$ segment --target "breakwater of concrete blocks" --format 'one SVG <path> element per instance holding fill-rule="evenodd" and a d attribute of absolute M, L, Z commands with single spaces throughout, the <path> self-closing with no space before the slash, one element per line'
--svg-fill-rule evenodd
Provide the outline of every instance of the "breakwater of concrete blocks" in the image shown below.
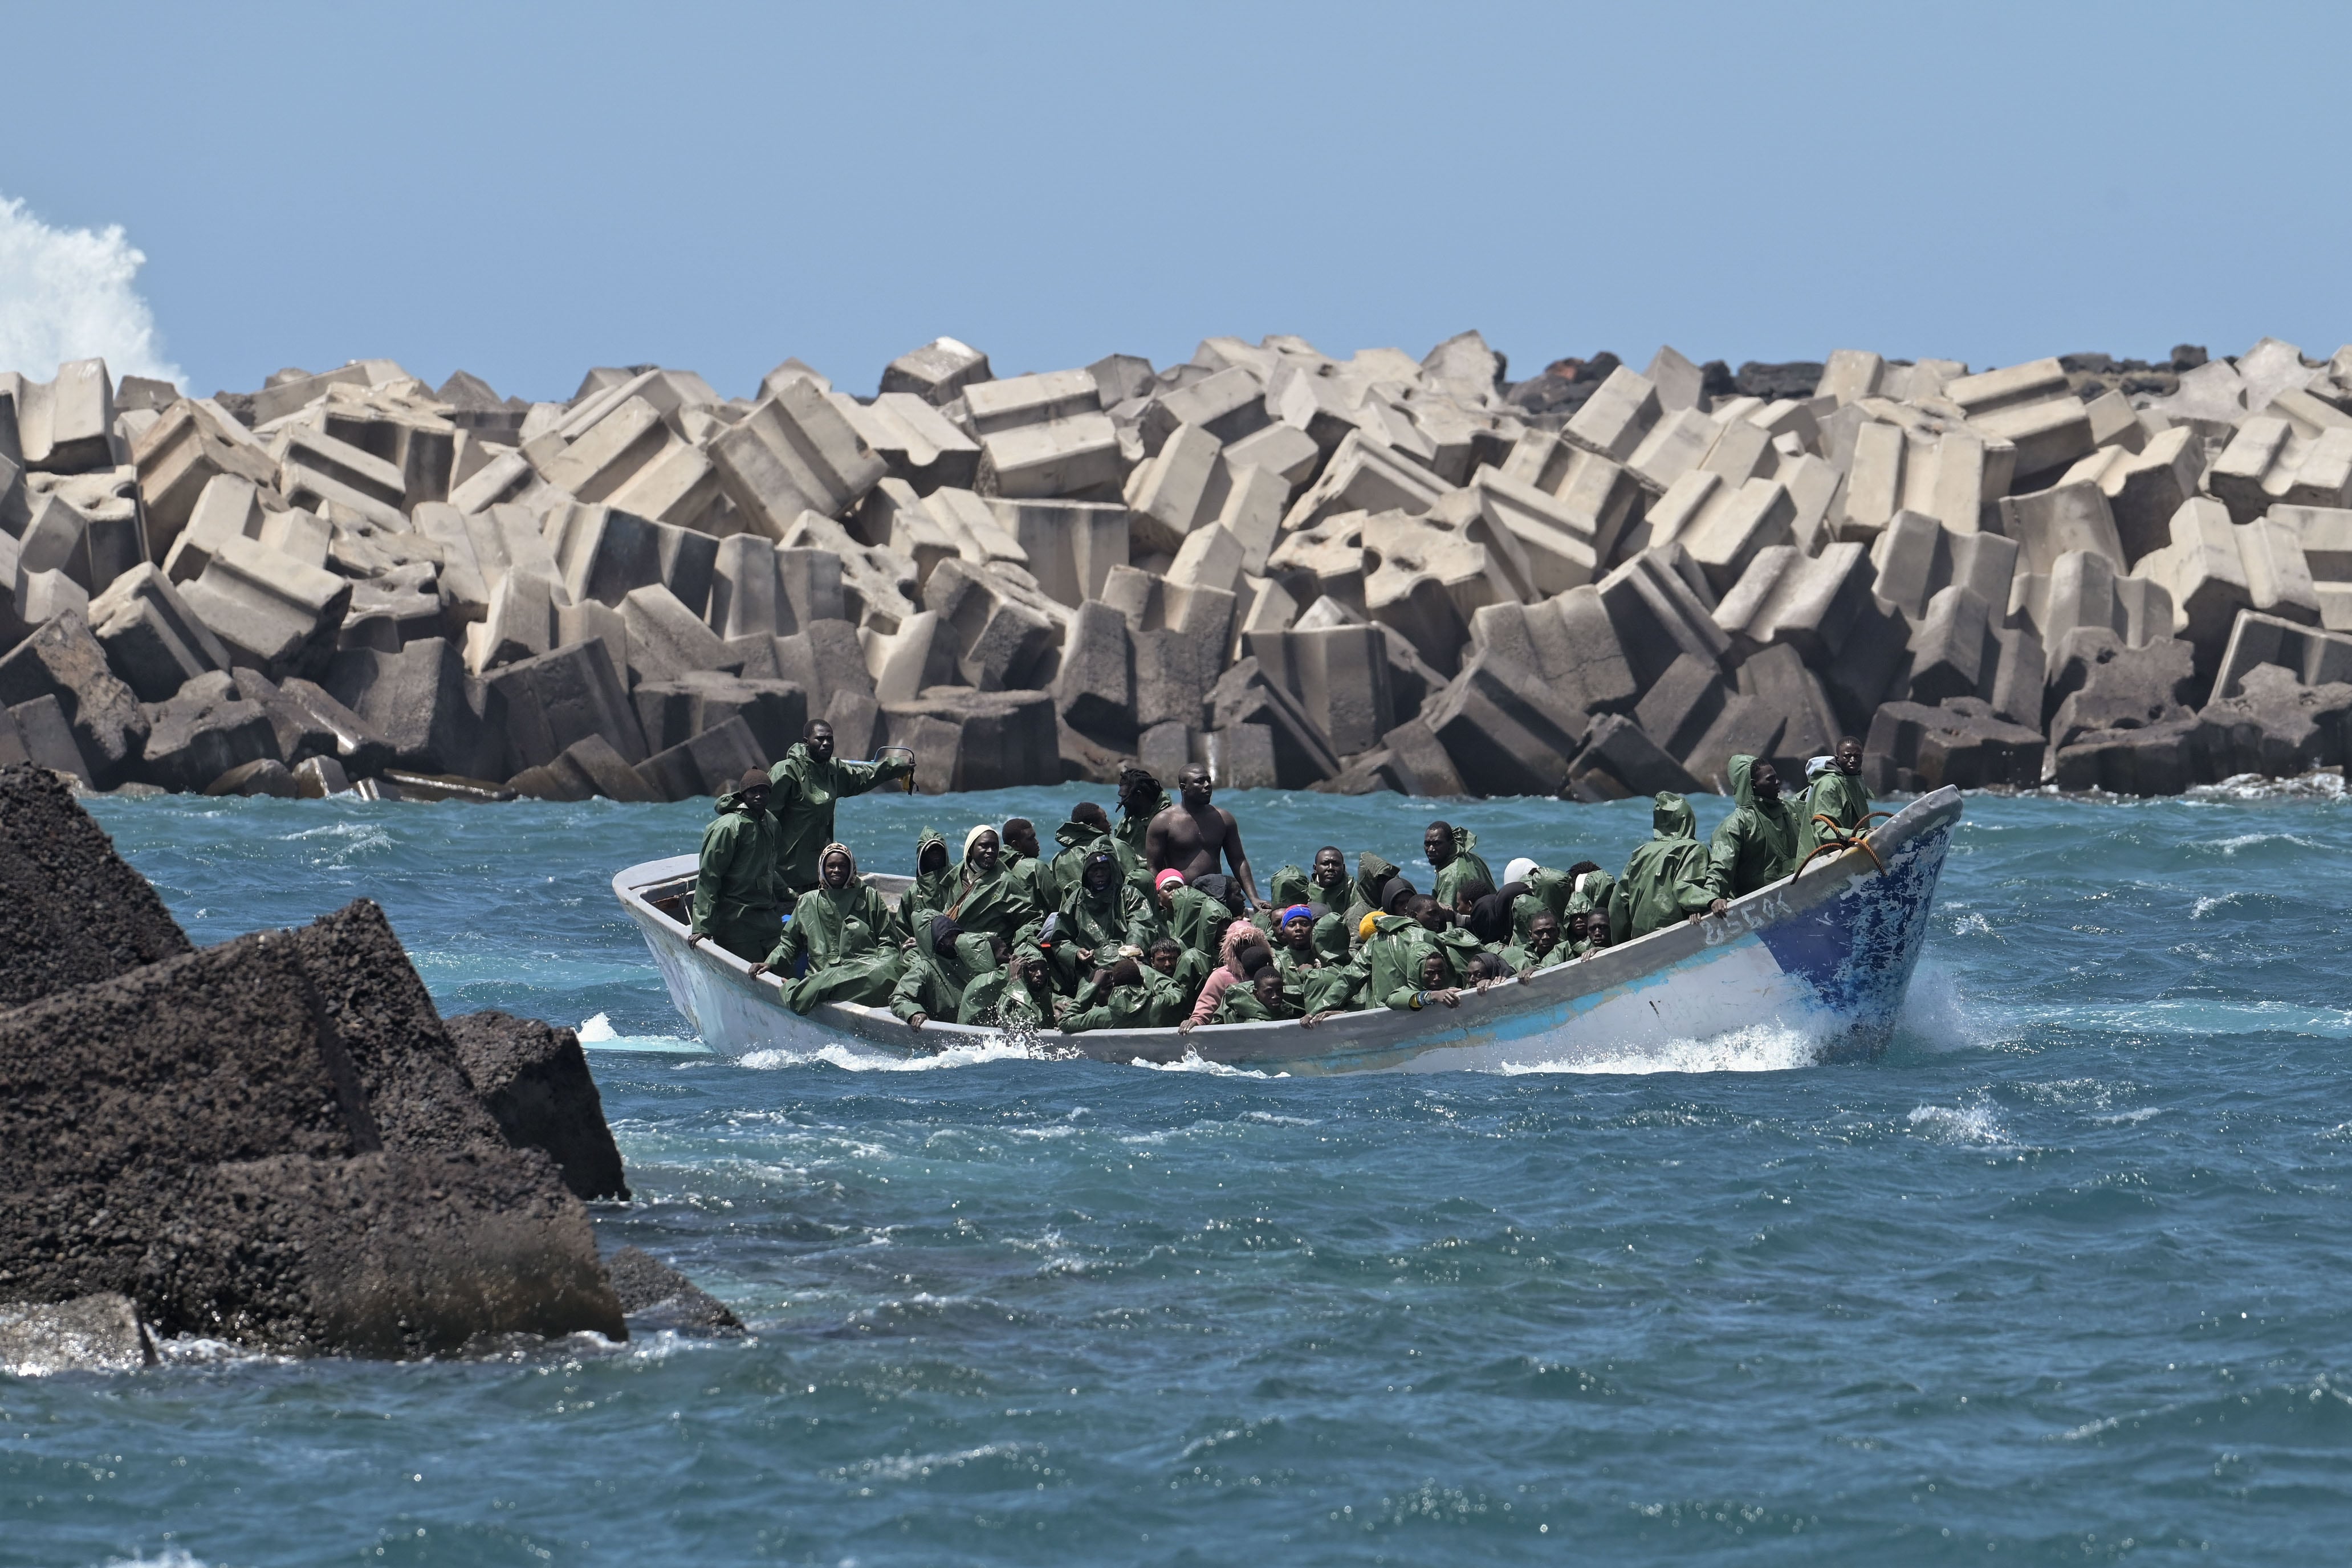
<path fill-rule="evenodd" d="M 2158 794 L 2231 776 L 2341 765 L 2352 696 L 2352 348 L 2322 361 L 2269 338 L 2231 360 L 2184 346 L 2160 364 L 2078 354 L 1989 369 L 1840 350 L 1821 363 L 1704 365 L 1664 347 L 1638 371 L 1610 354 L 1559 361 L 1524 380 L 1474 331 L 1417 357 L 1386 349 L 1335 360 L 1297 338 L 1210 339 L 1176 366 L 1115 354 L 1081 368 L 998 377 L 984 351 L 942 338 L 890 362 L 870 395 L 787 359 L 749 397 L 726 397 L 691 371 L 592 369 L 567 402 L 506 401 L 463 371 L 433 390 L 389 360 L 277 373 L 258 391 L 194 398 L 86 361 L 0 387 L 0 760 L 30 759 L 99 789 L 676 800 L 712 793 L 827 719 L 846 757 L 908 747 L 925 791 L 1111 779 L 1130 758 L 1162 775 L 1202 760 L 1224 786 L 1605 799 L 1718 787 L 1732 753 L 1774 757 L 1789 772 L 1848 733 L 1864 737 L 1874 789 L 2014 785 Z"/>

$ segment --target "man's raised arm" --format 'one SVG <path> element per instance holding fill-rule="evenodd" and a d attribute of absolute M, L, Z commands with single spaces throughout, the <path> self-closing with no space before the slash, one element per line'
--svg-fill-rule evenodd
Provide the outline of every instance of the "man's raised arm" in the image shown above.
<path fill-rule="evenodd" d="M 1252 906 L 1261 909 L 1270 907 L 1259 894 L 1243 842 L 1237 821 L 1229 810 L 1218 808 L 1219 815 L 1223 819 L 1225 852 L 1234 872 Z"/>

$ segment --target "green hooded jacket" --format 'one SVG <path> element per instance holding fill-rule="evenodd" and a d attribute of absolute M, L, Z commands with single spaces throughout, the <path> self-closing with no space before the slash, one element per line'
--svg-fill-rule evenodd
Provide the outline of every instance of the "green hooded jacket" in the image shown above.
<path fill-rule="evenodd" d="M 1571 956 L 1565 944 L 1556 943 L 1550 950 L 1540 957 L 1536 956 L 1523 942 L 1516 942 L 1503 948 L 1500 956 L 1515 976 L 1526 976 L 1568 962 Z"/>
<path fill-rule="evenodd" d="M 1801 817 L 1798 851 L 1800 862 L 1823 841 L 1822 827 L 1813 820 L 1817 814 L 1829 816 L 1843 833 L 1851 834 L 1861 827 L 1873 808 L 1870 794 L 1860 776 L 1847 774 L 1833 767 L 1815 779 L 1798 809 Z"/>
<path fill-rule="evenodd" d="M 1387 882 L 1400 874 L 1400 868 L 1370 852 L 1360 854 L 1357 873 L 1352 887 L 1352 897 L 1343 915 L 1343 923 L 1353 946 L 1363 915 L 1380 911 L 1381 889 Z"/>
<path fill-rule="evenodd" d="M 1056 891 L 1054 898 L 1044 906 L 1055 909 L 1079 885 L 1085 861 L 1098 848 L 1118 852 L 1118 842 L 1108 831 L 1071 819 L 1055 830 L 1055 840 L 1063 848 L 1050 860 L 1049 868 Z M 1120 862 L 1122 878 L 1128 874 L 1129 868 L 1123 857 Z"/>
<path fill-rule="evenodd" d="M 1752 781 L 1756 758 L 1743 754 L 1730 758 L 1727 771 L 1736 804 L 1734 811 L 1717 827 L 1711 840 L 1708 877 L 1717 897 L 1737 898 L 1790 875 L 1796 867 L 1800 824 L 1796 810 L 1784 799 L 1765 802 L 1757 796 Z"/>
<path fill-rule="evenodd" d="M 730 790 L 717 799 L 717 814 L 705 829 L 691 904 L 690 932 L 704 934 L 735 955 L 755 963 L 766 954 L 777 933 L 776 853 L 778 825 L 772 811 L 751 812 L 740 791 Z"/>
<path fill-rule="evenodd" d="M 1435 873 L 1433 894 L 1449 910 L 1454 910 L 1461 888 L 1474 882 L 1484 882 L 1491 891 L 1496 884 L 1491 870 L 1484 860 L 1475 853 L 1476 837 L 1467 827 L 1455 826 L 1453 830 L 1455 856 Z"/>
<path fill-rule="evenodd" d="M 1423 957 L 1435 946 L 1430 933 L 1416 920 L 1407 915 L 1382 915 L 1374 918 L 1374 934 L 1364 945 L 1360 959 L 1365 977 L 1362 993 L 1377 1005 L 1384 1005 L 1401 988 L 1412 989 L 1421 988 L 1420 966 Z"/>
<path fill-rule="evenodd" d="M 819 763 L 810 755 L 804 742 L 796 742 L 771 769 L 772 791 L 770 810 L 780 821 L 776 867 L 783 888 L 795 894 L 819 884 L 818 858 L 824 845 L 835 841 L 835 808 L 838 800 L 865 793 L 883 782 L 910 776 L 914 769 L 911 759 L 891 759 L 877 762 L 845 760 L 836 758 Z"/>
<path fill-rule="evenodd" d="M 1189 1015 L 1191 1003 L 1175 979 L 1144 965 L 1139 985 L 1095 987 L 1090 981 L 1059 1025 L 1064 1031 L 1073 1033 L 1102 1029 L 1172 1029 Z"/>
<path fill-rule="evenodd" d="M 928 825 L 919 831 L 916 863 L 919 868 L 912 885 L 901 898 L 900 909 L 903 924 L 909 932 L 917 931 L 931 916 L 944 912 L 953 898 L 959 873 L 952 858 L 946 858 L 938 871 L 923 872 L 919 870 L 925 852 L 936 844 L 946 857 L 948 847 L 941 832 Z"/>
<path fill-rule="evenodd" d="M 1679 794 L 1662 790 L 1654 799 L 1654 838 L 1635 850 L 1617 886 L 1616 901 L 1626 905 L 1629 940 L 1675 924 L 1694 914 L 1705 914 L 1716 896 L 1709 881 L 1706 849 L 1695 839 L 1696 817 L 1686 800 Z"/>
<path fill-rule="evenodd" d="M 1524 944 L 1536 914 L 1548 910 L 1564 920 L 1570 901 L 1576 893 L 1575 879 L 1564 871 L 1539 867 L 1524 879 L 1528 891 L 1516 897 L 1511 907 L 1514 941 Z"/>
<path fill-rule="evenodd" d="M 900 944 L 908 933 L 898 914 L 879 894 L 858 879 L 853 861 L 850 884 L 838 891 L 820 885 L 802 894 L 776 943 L 766 956 L 767 967 L 786 976 L 786 1004 L 803 1016 L 822 1002 L 834 1001 L 877 1007 L 887 1003 L 904 967 Z M 791 972 L 805 956 L 807 973 L 792 980 Z"/>
<path fill-rule="evenodd" d="M 1018 932 L 1044 913 L 1033 904 L 1031 881 L 1009 866 L 1001 849 L 998 862 L 992 871 L 982 871 L 967 857 L 960 866 L 957 883 L 943 913 L 952 917 L 963 929 L 994 935 L 1010 945 Z"/>
<path fill-rule="evenodd" d="M 1307 872 L 1294 863 L 1286 863 L 1273 873 L 1268 883 L 1270 902 L 1277 911 L 1294 904 L 1312 903 L 1314 891 Z"/>
<path fill-rule="evenodd" d="M 1289 1020 L 1303 1016 L 1286 988 L 1276 1007 L 1269 1009 L 1248 984 L 1238 982 L 1224 991 L 1212 1022 L 1217 1024 Z"/>
<path fill-rule="evenodd" d="M 1059 937 L 1048 956 L 1059 986 L 1066 992 L 1076 990 L 1082 976 L 1091 967 L 1108 967 L 1118 946 L 1129 943 L 1141 947 L 1157 933 L 1147 900 L 1127 881 L 1116 878 L 1101 894 L 1086 888 L 1082 876 L 1065 895 L 1057 913 Z M 1089 960 L 1079 957 L 1080 948 L 1094 956 Z"/>
<path fill-rule="evenodd" d="M 1122 862 L 1127 866 L 1129 879 L 1148 894 L 1151 891 L 1152 875 L 1146 850 L 1149 827 L 1154 817 L 1172 802 L 1164 787 L 1160 787 L 1148 804 L 1137 809 L 1122 803 L 1112 835 L 1121 851 Z"/>
<path fill-rule="evenodd" d="M 950 956 L 938 955 L 928 940 L 919 936 L 915 948 L 908 952 L 904 969 L 894 988 L 890 1010 L 902 1020 L 910 1020 L 918 1011 L 933 1020 L 964 1023 L 989 1021 L 984 1018 L 965 1016 L 967 1010 L 992 1009 L 1002 982 L 992 988 L 986 982 L 1004 972 L 994 963 L 993 949 L 985 936 L 967 931 L 954 939 Z M 978 991 L 970 1000 L 975 1007 L 968 1007 L 967 992 Z"/>

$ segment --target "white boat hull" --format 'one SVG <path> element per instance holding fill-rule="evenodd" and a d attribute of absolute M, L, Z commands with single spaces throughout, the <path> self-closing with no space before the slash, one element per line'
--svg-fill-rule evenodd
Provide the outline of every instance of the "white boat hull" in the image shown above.
<path fill-rule="evenodd" d="M 1926 936 L 1935 889 L 1961 807 L 1958 791 L 1945 788 L 1913 802 L 1869 838 L 1879 862 L 1860 850 L 1818 860 L 1800 876 L 1735 901 L 1727 915 L 1675 927 L 1464 998 L 1458 1009 L 1405 1012 L 1381 1009 L 1335 1017 L 1310 1030 L 1292 1021 L 1171 1030 L 1040 1033 L 1032 1053 L 1169 1064 L 1191 1059 L 1265 1072 L 1486 1070 L 1685 1059 L 1691 1045 L 1762 1030 L 1801 1042 L 1795 1058 L 1821 1061 L 1876 1054 L 1890 1037 Z M 918 1033 L 884 1010 L 827 1003 L 803 1018 L 783 1006 L 782 982 L 708 943 L 688 946 L 685 927 L 654 904 L 691 889 L 697 860 L 690 854 L 634 865 L 614 876 L 614 893 L 643 931 L 675 1004 L 710 1050 L 734 1059 L 761 1051 L 897 1059 L 1003 1041 L 998 1030 L 932 1023 Z M 904 889 L 906 878 L 869 877 L 887 894 Z"/>

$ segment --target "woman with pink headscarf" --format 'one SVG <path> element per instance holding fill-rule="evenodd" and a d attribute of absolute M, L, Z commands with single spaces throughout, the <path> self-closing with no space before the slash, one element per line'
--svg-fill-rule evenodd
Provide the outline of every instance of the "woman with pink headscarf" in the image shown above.
<path fill-rule="evenodd" d="M 1227 989 L 1234 984 L 1244 983 L 1250 970 L 1272 961 L 1271 948 L 1263 931 L 1252 922 L 1236 920 L 1225 929 L 1220 947 L 1220 964 L 1208 977 L 1185 1024 L 1181 1027 L 1186 1030 L 1212 1020 Z"/>

